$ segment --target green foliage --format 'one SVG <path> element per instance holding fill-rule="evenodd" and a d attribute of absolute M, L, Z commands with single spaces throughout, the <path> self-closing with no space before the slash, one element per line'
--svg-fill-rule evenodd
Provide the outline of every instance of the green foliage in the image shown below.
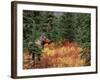
<path fill-rule="evenodd" d="M 75 13 L 55 12 L 39 11 L 28 11 L 24 10 L 23 13 L 23 46 L 24 48 L 28 48 L 28 44 L 29 42 L 33 42 L 32 49 L 34 51 L 37 53 L 40 53 L 37 51 L 41 51 L 40 49 L 36 47 L 34 41 L 35 43 L 35 40 L 39 38 L 42 32 L 45 33 L 46 37 L 52 41 L 55 42 L 63 41 L 65 40 L 74 41 L 80 44 L 81 47 L 90 47 L 90 33 L 91 15 L 87 13 Z"/>
<path fill-rule="evenodd" d="M 82 13 L 64 13 L 64 15 L 62 15 L 62 19 L 61 23 L 62 21 L 61 26 L 65 29 L 63 30 L 64 32 L 65 37 L 66 35 L 66 39 L 68 39 L 70 41 L 74 41 L 79 43 L 81 47 L 90 47 L 90 33 L 91 35 L 90 31 L 90 27 L 91 21 L 89 20 L 91 20 L 90 16 L 91 18 L 90 14 Z"/>
<path fill-rule="evenodd" d="M 84 14 L 86 13 L 82 14 L 79 14 L 77 15 L 78 17 L 76 20 L 79 22 L 75 25 L 77 25 L 75 36 L 75 40 L 80 43 L 82 47 L 90 47 L 90 37 L 91 39 L 90 35 L 91 37 L 90 33 L 91 35 L 90 31 L 91 33 L 90 29 L 90 25 L 91 23 L 90 18 L 90 14 Z"/>

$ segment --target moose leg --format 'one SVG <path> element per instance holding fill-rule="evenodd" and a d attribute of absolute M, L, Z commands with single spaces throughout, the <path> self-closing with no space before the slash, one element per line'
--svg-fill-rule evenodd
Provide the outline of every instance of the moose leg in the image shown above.
<path fill-rule="evenodd" d="M 35 58 L 35 54 L 33 52 L 32 54 L 32 60 L 36 59 Z"/>
<path fill-rule="evenodd" d="M 34 53 L 32 53 L 32 57 L 34 68 L 36 67 L 36 54 Z"/>
<path fill-rule="evenodd" d="M 36 55 L 38 56 L 38 61 L 40 61 L 41 54 Z"/>

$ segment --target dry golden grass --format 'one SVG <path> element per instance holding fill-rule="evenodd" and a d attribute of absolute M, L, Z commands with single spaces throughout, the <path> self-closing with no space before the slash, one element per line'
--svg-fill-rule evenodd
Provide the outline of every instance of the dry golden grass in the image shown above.
<path fill-rule="evenodd" d="M 85 49 L 80 48 L 76 43 L 70 42 L 65 42 L 61 44 L 62 43 L 57 44 L 52 42 L 53 43 L 47 44 L 45 44 L 41 54 L 42 54 L 40 58 L 40 61 L 36 60 L 38 61 L 34 64 L 34 60 L 32 63 L 31 55 L 25 53 L 24 58 L 24 69 L 37 68 L 43 68 L 58 67 L 72 67 L 85 66 L 87 64 L 86 60 L 87 62 L 87 58 L 86 57 L 82 58 L 81 57 L 80 53 Z"/>

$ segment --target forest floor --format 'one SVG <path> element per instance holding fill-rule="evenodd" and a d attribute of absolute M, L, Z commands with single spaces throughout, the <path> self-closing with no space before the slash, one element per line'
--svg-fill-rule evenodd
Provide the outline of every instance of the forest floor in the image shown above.
<path fill-rule="evenodd" d="M 47 44 L 44 45 L 44 48 L 41 53 L 42 53 L 41 58 L 40 56 L 40 61 L 36 59 L 35 61 L 33 60 L 32 59 L 32 55 L 30 55 L 28 51 L 25 52 L 23 56 L 23 69 L 30 69 L 39 68 L 43 68 L 58 67 L 68 67 L 83 66 L 89 66 L 90 64 L 90 50 L 87 48 L 83 49 L 79 47 L 76 43 L 69 43 L 67 42 L 62 45 L 56 45 L 55 43 Z"/>

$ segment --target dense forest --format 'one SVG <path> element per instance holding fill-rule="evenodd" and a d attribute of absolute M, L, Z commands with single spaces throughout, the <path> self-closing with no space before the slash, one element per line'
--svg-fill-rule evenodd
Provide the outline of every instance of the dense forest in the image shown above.
<path fill-rule="evenodd" d="M 89 66 L 90 64 L 90 55 L 91 35 L 90 27 L 91 23 L 91 15 L 87 13 L 80 13 L 62 12 L 58 12 L 40 11 L 34 11 L 24 10 L 23 13 L 23 44 L 24 62 L 24 69 L 39 68 L 59 67 L 63 67 L 78 66 Z"/>

